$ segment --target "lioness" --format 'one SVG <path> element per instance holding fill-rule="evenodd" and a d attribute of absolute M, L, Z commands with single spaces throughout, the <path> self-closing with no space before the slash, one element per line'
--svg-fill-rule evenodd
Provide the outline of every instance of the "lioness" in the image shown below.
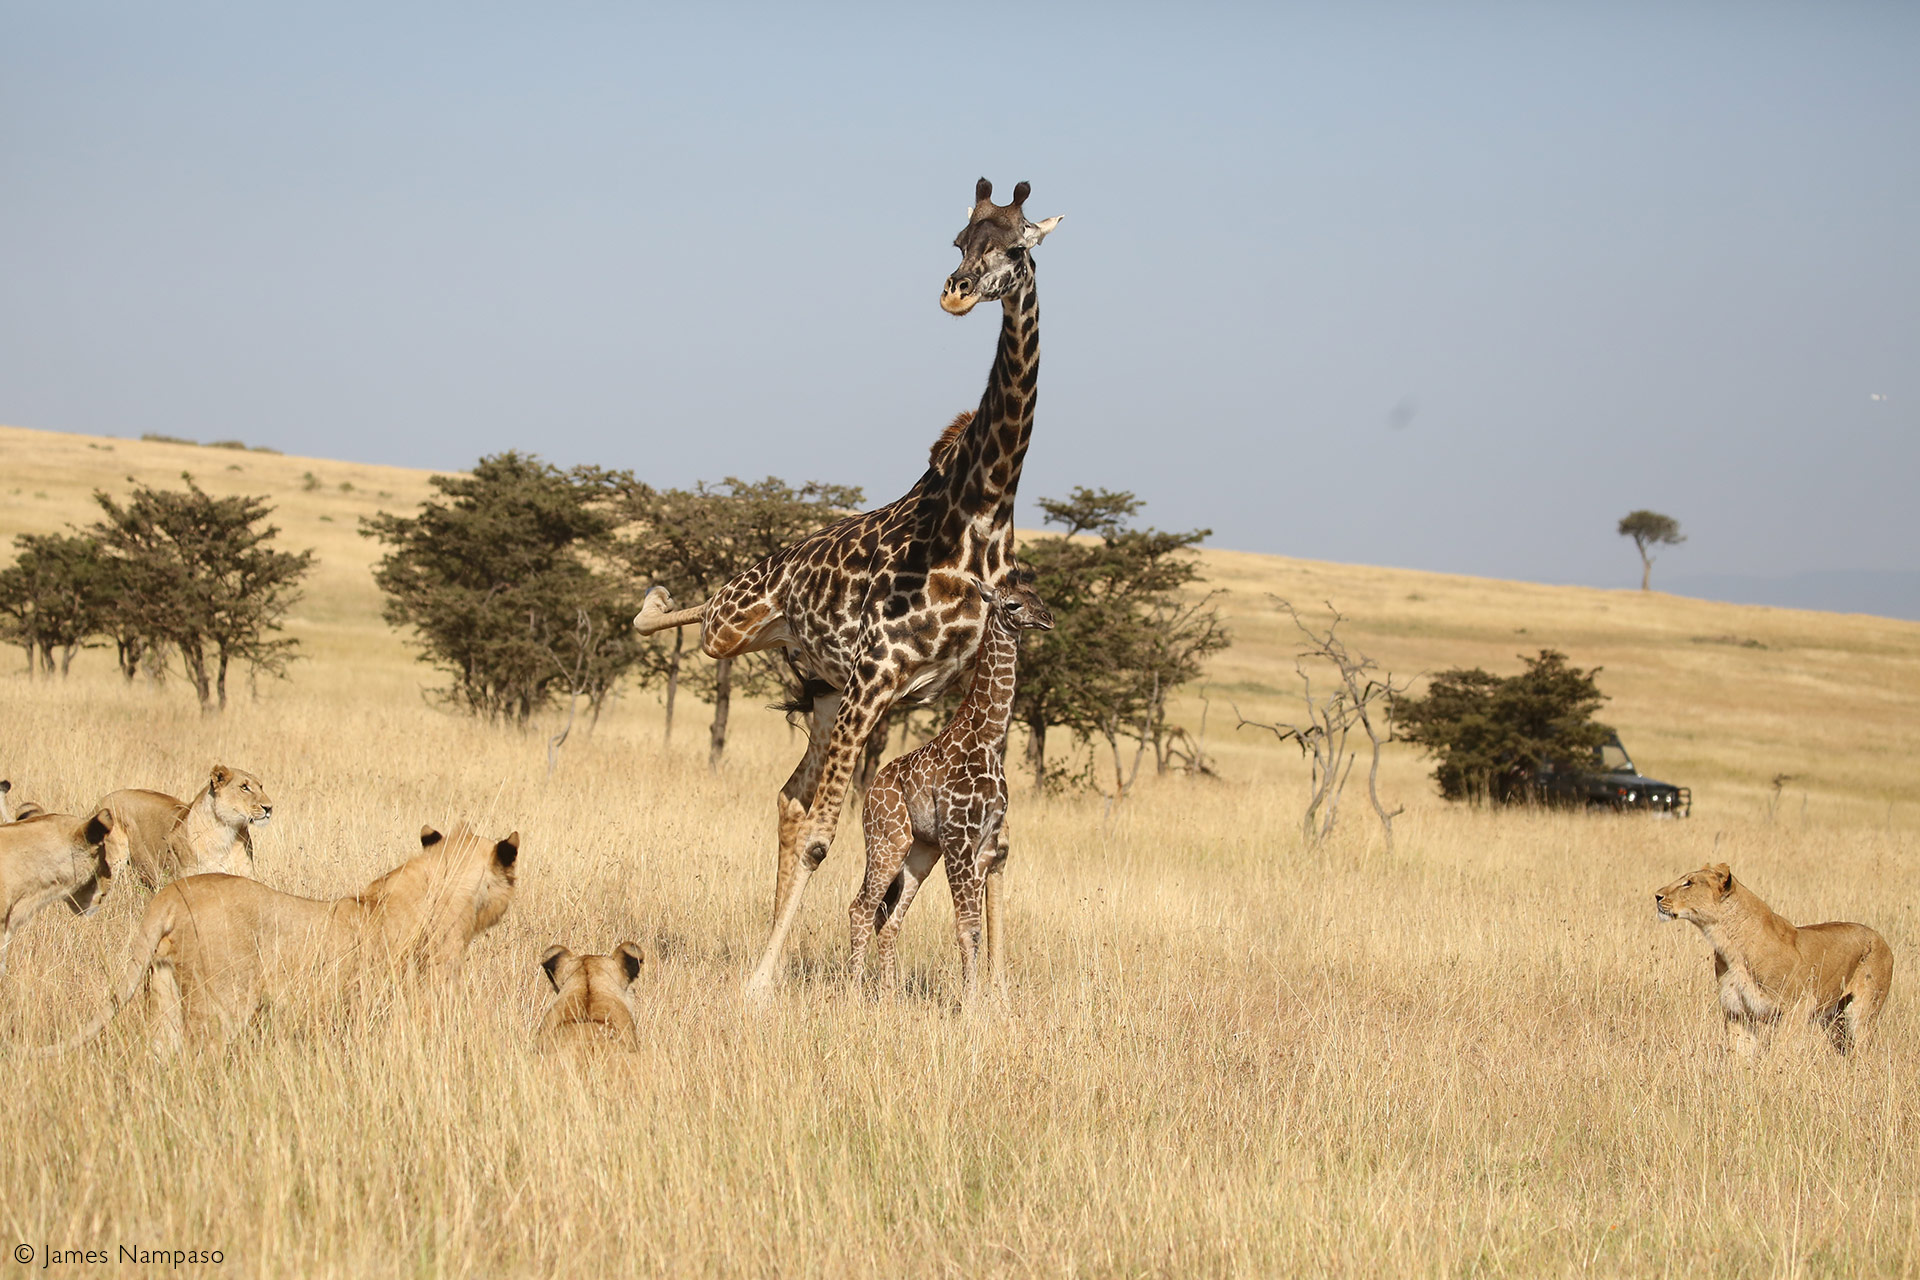
<path fill-rule="evenodd" d="M 273 806 L 259 778 L 247 772 L 216 764 L 190 804 L 156 791 L 137 789 L 118 790 L 99 801 L 119 815 L 127 834 L 129 862 L 136 878 L 149 888 L 157 888 L 164 879 L 216 871 L 252 878 L 255 864 L 251 826 L 268 822 Z"/>
<path fill-rule="evenodd" d="M 41 806 L 31 801 L 15 802 L 11 798 L 12 784 L 10 780 L 0 779 L 0 826 L 42 815 L 46 812 Z"/>
<path fill-rule="evenodd" d="M 638 1049 L 638 1041 L 628 989 L 645 963 L 642 950 L 636 942 L 624 941 L 610 954 L 576 955 L 562 945 L 550 946 L 539 961 L 555 991 L 543 1017 L 536 1041 L 544 1049 L 611 1043 L 624 1050 Z"/>
<path fill-rule="evenodd" d="M 1775 913 L 1720 863 L 1695 871 L 1655 893 L 1657 913 L 1662 920 L 1682 919 L 1697 925 L 1713 948 L 1722 1009 L 1735 1045 L 1750 1056 L 1757 1050 L 1760 1027 L 1775 1023 L 1788 1009 L 1803 1009 L 1828 1035 L 1841 1053 L 1865 1044 L 1889 991 L 1894 961 L 1883 936 L 1861 923 L 1835 922 L 1797 927 Z"/>
<path fill-rule="evenodd" d="M 221 1041 L 236 1033 L 262 1004 L 283 1000 L 298 990 L 337 991 L 350 976 L 382 964 L 443 980 L 456 979 L 469 941 L 502 919 L 513 897 L 519 833 L 494 842 L 476 836 L 462 824 L 447 838 L 429 826 L 421 830 L 422 852 L 378 879 L 357 896 L 326 901 L 287 895 L 245 878 L 215 873 L 183 877 L 160 890 L 147 907 L 119 985 L 109 992 L 110 1009 L 78 1036 L 41 1052 L 63 1052 L 96 1036 L 149 978 L 156 1018 L 154 1049 L 165 1057 L 178 1050 L 190 1023 L 196 1034 L 216 1022 Z"/>
<path fill-rule="evenodd" d="M 113 811 L 102 806 L 85 818 L 62 814 L 46 814 L 0 825 L 0 973 L 4 973 L 7 951 L 14 935 L 39 909 L 60 898 L 77 914 L 92 915 L 104 899 L 111 882 L 113 854 L 108 846 L 119 846 Z"/>

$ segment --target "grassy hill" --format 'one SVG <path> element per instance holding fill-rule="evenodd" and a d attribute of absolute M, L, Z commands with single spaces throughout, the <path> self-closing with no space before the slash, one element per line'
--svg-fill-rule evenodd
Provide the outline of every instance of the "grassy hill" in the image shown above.
<path fill-rule="evenodd" d="M 1223 587 L 1234 644 L 1177 706 L 1189 728 L 1205 724 L 1207 745 L 1235 775 L 1285 777 L 1299 772 L 1299 760 L 1256 733 L 1234 731 L 1234 708 L 1251 720 L 1292 719 L 1298 715 L 1295 637 L 1273 596 L 1313 610 L 1329 600 L 1350 618 L 1343 631 L 1353 645 L 1404 676 L 1464 665 L 1515 672 L 1519 655 L 1557 647 L 1582 666 L 1602 666 L 1601 686 L 1612 698 L 1602 716 L 1618 728 L 1643 771 L 1694 788 L 1697 815 L 1705 821 L 1765 805 L 1776 774 L 1792 776 L 1780 806 L 1817 821 L 1920 823 L 1920 623 L 1717 603 L 1653 593 L 1531 584 L 1209 549 L 1205 554 L 1211 584 Z M 339 666 L 397 689 L 434 683 L 379 615 L 381 599 L 369 572 L 381 548 L 358 534 L 359 518 L 381 510 L 410 511 L 431 492 L 426 471 L 179 444 L 91 437 L 0 427 L 0 541 L 94 519 L 93 491 L 124 492 L 128 479 L 167 486 L 189 471 L 209 492 L 270 495 L 286 546 L 317 550 L 317 568 L 290 625 L 311 660 L 294 668 L 295 683 L 337 678 Z M 1391 775 L 1403 799 L 1421 802 L 1424 767 L 1405 747 L 1395 747 Z M 643 694 L 633 712 L 648 715 L 653 699 Z"/>
<path fill-rule="evenodd" d="M 288 1005 L 172 1064 L 149 1057 L 149 1010 L 136 1002 L 97 1043 L 53 1061 L 18 1051 L 66 1036 L 101 1006 L 146 895 L 119 885 L 92 919 L 48 908 L 14 940 L 0 984 L 0 1230 L 38 1247 L 217 1248 L 244 1275 L 1445 1275 L 1478 1274 L 1896 1275 L 1920 1273 L 1920 1159 L 1906 1132 L 1920 1083 L 1915 877 L 1920 871 L 1920 625 L 1211 551 L 1237 640 L 1178 710 L 1220 760 L 1218 779 L 1149 779 L 1123 804 L 1014 789 L 1005 993 L 962 1011 L 946 894 L 922 893 L 903 932 L 904 993 L 890 1002 L 846 992 L 847 910 L 863 861 L 855 813 L 809 891 L 779 999 L 756 1011 L 738 993 L 767 932 L 776 791 L 802 746 L 775 713 L 740 707 L 724 767 L 708 771 L 697 706 L 666 744 L 655 697 L 630 693 L 546 771 L 547 724 L 522 732 L 437 711 L 420 694 L 435 679 L 380 620 L 357 516 L 420 501 L 424 473 L 242 452 L 0 429 L 0 535 L 87 521 L 91 490 L 193 474 L 211 491 L 270 494 L 289 545 L 319 550 L 313 587 L 292 622 L 308 658 L 219 717 L 201 717 L 184 685 L 124 684 L 104 654 L 84 655 L 66 682 L 0 668 L 0 774 L 49 805 L 79 809 L 121 785 L 191 791 L 216 761 L 254 770 L 274 795 L 257 874 L 273 888 L 324 898 L 353 893 L 412 852 L 423 821 L 522 833 L 518 894 L 504 922 L 473 944 L 457 990 L 423 993 L 375 979 L 370 998 Z M 1648 773 L 1694 787 L 1691 822 L 1442 804 L 1416 755 L 1394 747 L 1383 789 L 1406 808 L 1388 856 L 1354 792 L 1332 841 L 1307 847 L 1296 830 L 1307 774 L 1298 754 L 1233 721 L 1293 715 L 1292 640 L 1268 593 L 1346 611 L 1349 640 L 1401 674 L 1467 664 L 1514 671 L 1516 654 L 1551 645 L 1602 671 L 1607 711 Z M 1897 958 L 1893 994 L 1874 1045 L 1846 1060 L 1792 1025 L 1751 1068 L 1723 1053 L 1708 948 L 1690 926 L 1656 924 L 1647 896 L 1683 872 L 1720 859 L 1791 920 L 1861 919 L 1884 933 Z M 535 1054 L 545 946 L 604 952 L 625 937 L 648 949 L 635 1000 L 642 1050 L 603 1057 Z M 1796 775 L 1770 814 L 1770 778 Z"/>

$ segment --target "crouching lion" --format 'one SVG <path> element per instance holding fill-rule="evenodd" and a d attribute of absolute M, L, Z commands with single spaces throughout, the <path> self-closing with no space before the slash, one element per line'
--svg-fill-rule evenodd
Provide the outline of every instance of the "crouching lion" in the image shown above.
<path fill-rule="evenodd" d="M 1888 995 L 1893 969 L 1892 953 L 1881 934 L 1859 923 L 1833 922 L 1797 927 L 1775 913 L 1721 863 L 1695 871 L 1655 893 L 1657 913 L 1662 920 L 1682 919 L 1697 925 L 1714 949 L 1714 964 L 1723 1012 L 1735 1045 L 1750 1056 L 1757 1050 L 1760 1028 L 1776 1023 L 1785 1011 L 1802 1011 L 1827 1034 L 1841 1053 L 1865 1044 Z"/>
<path fill-rule="evenodd" d="M 216 764 L 190 804 L 158 791 L 139 789 L 118 790 L 99 801 L 119 815 L 127 834 L 128 862 L 136 878 L 149 888 L 157 888 L 164 880 L 213 871 L 252 878 L 255 859 L 251 827 L 269 822 L 273 804 L 256 775 Z"/>
<path fill-rule="evenodd" d="M 111 884 L 113 856 L 121 844 L 112 810 L 102 806 L 85 818 L 62 814 L 44 814 L 0 825 L 0 973 L 4 973 L 7 953 L 14 935 L 42 907 L 62 899 L 75 914 L 90 915 L 100 907 Z"/>
<path fill-rule="evenodd" d="M 376 880 L 357 896 L 328 901 L 296 897 L 241 877 L 206 873 L 177 880 L 154 895 L 133 938 L 132 954 L 106 1012 L 79 1035 L 39 1052 L 59 1053 L 94 1038 L 148 981 L 155 1015 L 154 1049 L 164 1057 L 177 1051 L 189 1030 L 198 1038 L 211 1027 L 222 1042 L 238 1032 L 263 1004 L 283 1003 L 294 997 L 338 995 L 352 976 L 386 967 L 444 981 L 457 979 L 468 943 L 503 917 L 513 899 L 519 833 L 492 842 L 475 835 L 462 824 L 447 837 L 428 826 L 421 831 L 422 853 Z"/>
<path fill-rule="evenodd" d="M 610 954 L 577 955 L 562 945 L 549 946 L 539 961 L 556 993 L 547 1007 L 536 1039 L 541 1049 L 556 1049 L 577 1045 L 613 1045 L 629 1051 L 639 1047 L 628 988 L 636 980 L 644 962 L 643 951 L 636 942 L 624 941 Z"/>

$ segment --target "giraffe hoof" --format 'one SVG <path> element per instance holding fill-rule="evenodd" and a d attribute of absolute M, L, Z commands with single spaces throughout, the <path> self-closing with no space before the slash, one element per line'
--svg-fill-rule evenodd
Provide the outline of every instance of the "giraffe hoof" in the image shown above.
<path fill-rule="evenodd" d="M 775 990 L 775 983 L 771 975 L 757 972 L 748 979 L 743 989 L 743 995 L 748 1006 L 756 1008 L 764 1008 L 772 1002 Z"/>
<path fill-rule="evenodd" d="M 642 635 L 652 634 L 658 627 L 650 625 L 675 609 L 673 598 L 665 587 L 653 586 L 643 598 L 642 607 L 633 620 L 633 628 Z"/>

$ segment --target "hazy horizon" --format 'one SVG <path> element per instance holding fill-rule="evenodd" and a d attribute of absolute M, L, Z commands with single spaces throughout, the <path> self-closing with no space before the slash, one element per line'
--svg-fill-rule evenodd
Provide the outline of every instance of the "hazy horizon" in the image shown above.
<path fill-rule="evenodd" d="M 1919 470 L 1920 214 L 1920 12 L 1892 6 L 1428 11 L 1380 4 L 1340 12 L 1010 8 L 922 16 L 885 9 L 675 11 L 339 8 L 313 13 L 1 4 L 0 421 L 51 430 L 242 439 L 292 452 L 455 470 L 504 447 L 628 468 L 661 485 L 768 474 L 860 484 L 876 503 L 906 489 L 942 423 L 979 398 L 998 315 L 947 318 L 934 303 L 974 177 L 1033 182 L 1030 213 L 1067 215 L 1038 257 L 1045 357 L 1021 518 L 1077 483 L 1135 490 L 1162 528 L 1212 527 L 1215 545 L 1320 559 L 1601 586 L 1637 585 L 1639 561 L 1613 524 L 1639 506 L 1675 515 L 1690 537 L 1655 566 L 1656 588 L 1692 579 L 1920 571 L 1920 516 L 1906 494 Z"/>

